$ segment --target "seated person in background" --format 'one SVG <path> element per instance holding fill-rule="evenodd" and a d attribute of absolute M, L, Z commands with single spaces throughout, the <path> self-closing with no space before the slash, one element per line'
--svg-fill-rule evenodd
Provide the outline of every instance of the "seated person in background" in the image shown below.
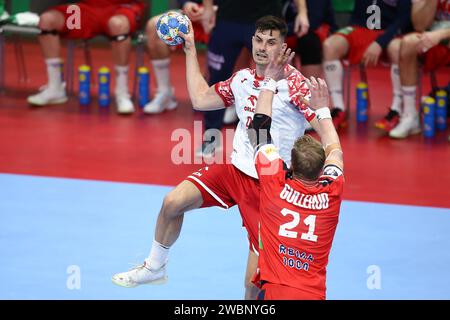
<path fill-rule="evenodd" d="M 361 63 L 367 66 L 376 66 L 383 51 L 386 48 L 390 57 L 395 56 L 395 50 L 389 45 L 395 36 L 411 28 L 410 15 L 411 4 L 409 0 L 382 1 L 364 0 L 359 0 L 355 2 L 355 7 L 351 19 L 351 25 L 338 31 L 329 38 L 325 40 L 323 48 L 324 56 L 324 67 L 325 77 L 330 91 L 333 107 L 332 111 L 333 123 L 337 128 L 346 126 L 346 112 L 343 97 L 343 86 L 342 82 L 343 74 L 343 67 L 340 60 L 344 58 L 348 59 L 350 64 L 356 64 Z M 391 70 L 391 75 L 395 75 L 397 66 L 393 64 Z M 393 105 L 395 104 L 399 105 L 401 101 L 394 95 Z M 380 12 L 380 19 L 376 19 L 376 12 Z M 374 11 L 368 10 L 370 6 Z"/>
<path fill-rule="evenodd" d="M 289 28 L 287 41 L 288 45 L 300 58 L 301 69 L 303 74 L 308 78 L 312 76 L 317 77 L 322 77 L 322 60 L 323 56 L 322 51 L 322 44 L 328 36 L 330 32 L 334 32 L 337 28 L 335 21 L 333 8 L 331 0 L 287 0 L 284 5 L 283 9 L 283 13 Z"/>
<path fill-rule="evenodd" d="M 410 135 L 420 133 L 421 131 L 419 114 L 416 108 L 416 92 L 417 84 L 419 80 L 417 76 L 418 70 L 419 60 L 422 60 L 425 73 L 450 64 L 450 0 L 413 0 L 413 4 L 411 14 L 411 18 L 414 28 L 417 32 L 409 34 L 402 39 L 400 53 L 400 79 L 403 98 L 403 108 L 398 125 L 389 132 L 389 137 L 400 139 L 405 138 Z"/>
<path fill-rule="evenodd" d="M 170 58 L 171 48 L 158 37 L 156 30 L 156 24 L 161 15 L 153 17 L 148 21 L 146 29 L 147 39 L 147 46 L 157 86 L 157 91 L 152 100 L 143 109 L 144 113 L 153 114 L 160 113 L 166 110 L 172 110 L 176 108 L 177 104 L 170 78 Z M 184 0 L 177 0 L 180 5 L 182 12 L 187 15 L 192 22 L 195 30 L 195 37 L 197 42 L 204 43 L 208 43 L 208 35 L 214 24 L 215 15 L 215 11 L 210 2 L 206 2 L 204 7 L 201 0 L 190 1 Z"/>
<path fill-rule="evenodd" d="M 41 15 L 39 25 L 41 32 L 39 40 L 47 67 L 48 82 L 44 89 L 38 93 L 28 97 L 27 101 L 34 105 L 42 105 L 63 103 L 68 100 L 62 78 L 62 61 L 60 57 L 61 51 L 60 37 L 72 39 L 89 39 L 98 35 L 105 35 L 111 39 L 112 57 L 116 72 L 116 80 L 115 95 L 118 113 L 126 114 L 131 113 L 135 110 L 128 91 L 128 66 L 131 47 L 131 40 L 130 36 L 138 27 L 145 8 L 144 2 L 135 0 L 82 0 L 75 5 L 79 8 L 79 25 L 73 24 L 78 18 L 73 16 L 78 12 L 69 9 L 70 4 L 61 5 L 50 8 Z"/>

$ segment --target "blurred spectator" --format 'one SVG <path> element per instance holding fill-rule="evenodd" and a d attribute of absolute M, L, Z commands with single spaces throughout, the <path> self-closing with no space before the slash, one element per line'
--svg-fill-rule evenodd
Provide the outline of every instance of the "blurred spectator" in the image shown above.
<path fill-rule="evenodd" d="M 413 0 L 411 18 L 414 28 L 417 32 L 409 34 L 402 39 L 400 53 L 400 79 L 403 96 L 403 109 L 401 113 L 400 121 L 396 127 L 389 132 L 389 136 L 393 138 L 405 138 L 410 135 L 420 133 L 421 131 L 419 114 L 416 108 L 416 91 L 418 80 L 418 72 L 419 60 L 422 60 L 424 71 L 428 72 L 450 64 L 450 50 L 449 46 L 450 32 L 450 0 Z"/>
<path fill-rule="evenodd" d="M 152 100 L 143 109 L 144 113 L 154 114 L 162 112 L 165 110 L 172 110 L 177 107 L 177 103 L 170 78 L 170 54 L 173 48 L 171 48 L 157 37 L 156 26 L 157 22 L 161 15 L 153 17 L 148 21 L 146 30 L 148 51 L 155 76 L 155 80 L 157 85 L 156 93 Z M 213 8 L 202 6 L 202 0 L 196 0 L 192 1 L 184 0 L 177 0 L 183 13 L 186 14 L 193 24 L 196 41 L 203 43 L 207 43 L 208 39 L 208 34 L 211 28 L 209 24 L 214 21 L 215 15 Z"/>
<path fill-rule="evenodd" d="M 398 66 L 394 57 L 399 55 L 392 42 L 395 36 L 406 31 L 411 28 L 410 16 L 411 4 L 410 0 L 386 0 L 382 1 L 366 0 L 357 0 L 351 19 L 351 26 L 339 30 L 324 42 L 324 72 L 331 95 L 333 105 L 332 116 L 336 128 L 346 125 L 346 113 L 342 89 L 343 67 L 340 59 L 347 58 L 350 64 L 356 64 L 361 63 L 365 66 L 373 66 L 377 64 L 384 49 L 387 49 L 388 56 L 393 63 L 391 69 L 391 75 L 394 86 L 394 97 L 391 109 L 399 109 L 401 105 L 401 98 L 398 87 Z"/>
<path fill-rule="evenodd" d="M 77 20 L 76 11 L 68 10 L 70 4 L 61 5 L 50 8 L 41 14 L 39 25 L 41 32 L 39 40 L 47 67 L 48 83 L 39 93 L 28 97 L 28 103 L 35 105 L 42 105 L 63 103 L 67 101 L 67 97 L 61 74 L 62 61 L 60 57 L 60 37 L 75 39 L 88 39 L 101 34 L 107 36 L 111 40 L 112 56 L 115 66 L 116 78 L 115 98 L 118 112 L 124 114 L 131 113 L 135 110 L 128 91 L 128 67 L 131 44 L 130 35 L 138 28 L 145 6 L 143 2 L 135 0 L 83 0 L 76 4 L 79 9 L 79 25 L 70 24 Z"/>
<path fill-rule="evenodd" d="M 317 77 L 322 77 L 322 60 L 323 56 L 322 49 L 322 44 L 329 35 L 330 31 L 334 32 L 337 28 L 335 21 L 333 8 L 331 0 L 286 0 L 283 9 L 283 14 L 288 24 L 289 29 L 287 41 L 288 46 L 292 48 L 300 59 L 301 65 L 301 71 L 304 76 L 308 78 L 312 76 Z"/>

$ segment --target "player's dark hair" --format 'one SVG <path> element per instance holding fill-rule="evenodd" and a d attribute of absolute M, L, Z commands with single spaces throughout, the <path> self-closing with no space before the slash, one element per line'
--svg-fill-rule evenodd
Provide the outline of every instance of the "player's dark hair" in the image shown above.
<path fill-rule="evenodd" d="M 326 159 L 325 152 L 321 143 L 314 138 L 308 135 L 304 135 L 296 140 L 291 151 L 291 165 L 294 177 L 309 180 L 316 180 L 322 171 Z"/>
<path fill-rule="evenodd" d="M 286 22 L 281 18 L 276 16 L 270 15 L 266 15 L 257 20 L 255 24 L 255 30 L 257 31 L 278 30 L 283 38 L 287 36 L 288 28 Z"/>

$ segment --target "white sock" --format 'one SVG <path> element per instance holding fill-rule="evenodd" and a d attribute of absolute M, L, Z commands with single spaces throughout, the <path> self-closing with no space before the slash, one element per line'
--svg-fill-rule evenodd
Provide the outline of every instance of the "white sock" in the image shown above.
<path fill-rule="evenodd" d="M 116 96 L 119 95 L 127 95 L 128 93 L 128 73 L 129 67 L 127 66 L 121 66 L 117 65 L 115 66 L 116 78 L 116 83 L 115 92 Z"/>
<path fill-rule="evenodd" d="M 167 59 L 161 59 L 151 60 L 152 66 L 153 66 L 153 70 L 155 74 L 155 78 L 157 83 L 157 91 L 160 92 L 167 92 L 171 90 L 170 73 L 170 58 L 165 58 Z"/>
<path fill-rule="evenodd" d="M 62 64 L 62 60 L 59 58 L 50 58 L 45 60 L 47 66 L 48 82 L 48 87 L 52 89 L 59 90 L 61 90 L 62 86 L 62 69 L 61 71 Z"/>
<path fill-rule="evenodd" d="M 402 116 L 413 116 L 417 114 L 416 105 L 416 86 L 402 86 L 403 102 L 403 112 Z"/>
<path fill-rule="evenodd" d="M 324 62 L 324 71 L 327 84 L 331 95 L 332 103 L 334 108 L 338 108 L 345 111 L 345 106 L 343 98 L 343 90 L 342 86 L 343 86 L 342 82 L 343 76 L 343 66 L 339 60 L 328 61 Z"/>
<path fill-rule="evenodd" d="M 393 92 L 393 100 L 390 109 L 396 111 L 400 114 L 401 113 L 402 101 L 402 88 L 400 80 L 399 68 L 397 64 L 392 64 L 391 69 L 391 77 Z"/>
<path fill-rule="evenodd" d="M 155 240 L 153 240 L 153 242 L 149 257 L 146 259 L 146 263 L 149 267 L 150 268 L 156 270 L 162 267 L 167 261 L 168 254 L 170 248 L 165 246 L 164 246 Z"/>

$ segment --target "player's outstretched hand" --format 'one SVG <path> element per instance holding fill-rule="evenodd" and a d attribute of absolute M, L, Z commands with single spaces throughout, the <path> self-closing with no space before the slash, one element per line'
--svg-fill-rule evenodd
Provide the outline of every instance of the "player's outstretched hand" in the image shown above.
<path fill-rule="evenodd" d="M 285 71 L 285 67 L 292 62 L 295 55 L 295 52 L 288 48 L 286 44 L 284 43 L 281 50 L 279 54 L 270 58 L 270 61 L 265 71 L 265 77 L 269 77 L 275 80 L 275 81 L 279 81 L 286 78 L 291 74 L 293 70 Z"/>
<path fill-rule="evenodd" d="M 306 83 L 311 93 L 311 97 L 309 101 L 305 101 L 311 109 L 316 110 L 325 107 L 329 107 L 329 93 L 328 88 L 326 83 L 324 79 L 312 77 L 310 79 L 306 79 Z"/>
<path fill-rule="evenodd" d="M 178 34 L 180 37 L 184 39 L 184 43 L 183 46 L 184 50 L 186 53 L 193 50 L 195 51 L 195 44 L 193 27 L 192 23 L 189 19 L 189 29 L 187 34 L 180 32 Z"/>

